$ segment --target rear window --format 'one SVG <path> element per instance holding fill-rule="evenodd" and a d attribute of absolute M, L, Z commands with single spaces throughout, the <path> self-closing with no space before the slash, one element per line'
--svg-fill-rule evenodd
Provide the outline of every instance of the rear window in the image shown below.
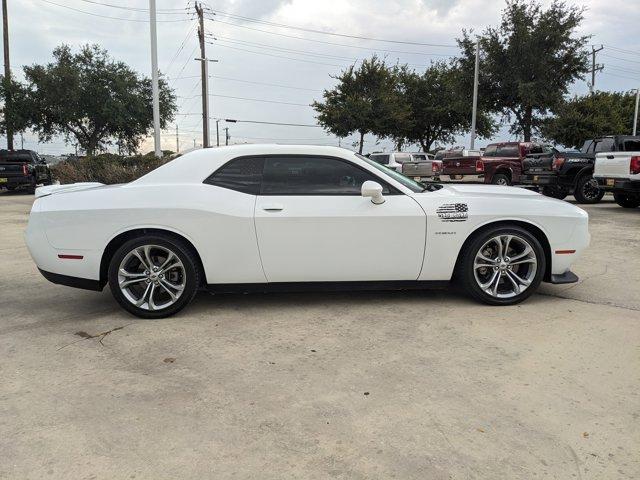
<path fill-rule="evenodd" d="M 514 144 L 515 145 L 506 145 L 498 146 L 497 151 L 497 155 L 495 156 L 502 157 L 519 157 L 520 153 L 518 145 Z"/>
<path fill-rule="evenodd" d="M 628 151 L 626 152 L 636 151 L 640 151 L 640 140 L 627 140 L 622 143 L 621 148 L 622 151 Z"/>
<path fill-rule="evenodd" d="M 426 161 L 427 159 L 427 158 L 426 154 L 412 154 L 413 160 L 416 161 Z"/>
<path fill-rule="evenodd" d="M 0 154 L 0 161 L 8 162 L 21 161 L 27 161 L 29 162 L 33 159 L 29 153 L 15 152 L 4 152 Z"/>
<path fill-rule="evenodd" d="M 372 154 L 368 157 L 375 162 L 384 165 L 388 165 L 389 163 L 389 154 Z"/>
<path fill-rule="evenodd" d="M 411 160 L 411 155 L 407 153 L 397 153 L 393 155 L 396 162 L 401 164 L 407 162 Z"/>
<path fill-rule="evenodd" d="M 604 139 L 597 140 L 596 143 L 595 148 L 595 152 L 609 152 L 613 150 L 614 146 L 614 139 L 612 138 L 602 138 Z"/>
<path fill-rule="evenodd" d="M 488 145 L 485 150 L 483 156 L 488 157 L 493 157 L 497 156 L 498 146 L 496 145 Z"/>

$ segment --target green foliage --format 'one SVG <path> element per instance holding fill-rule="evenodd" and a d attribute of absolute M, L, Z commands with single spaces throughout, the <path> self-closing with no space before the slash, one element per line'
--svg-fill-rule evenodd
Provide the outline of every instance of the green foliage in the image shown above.
<path fill-rule="evenodd" d="M 583 19 L 583 9 L 566 5 L 563 1 L 554 0 L 545 11 L 538 1 L 513 0 L 507 2 L 500 26 L 487 28 L 479 37 L 481 52 L 479 102 L 486 110 L 503 113 L 505 120 L 511 122 L 511 133 L 523 135 L 525 140 L 530 140 L 532 133 L 538 129 L 542 119 L 551 110 L 561 104 L 570 84 L 588 70 L 588 57 L 584 47 L 589 37 L 575 35 Z M 466 72 L 466 82 L 471 88 L 475 59 L 475 39 L 467 32 L 463 32 L 463 36 L 458 42 L 464 54 L 460 61 L 461 71 Z"/>
<path fill-rule="evenodd" d="M 32 115 L 30 109 L 31 105 L 25 99 L 27 92 L 24 86 L 12 79 L 6 80 L 4 76 L 0 74 L 0 97 L 4 102 L 1 108 L 2 116 L 0 123 L 0 134 L 6 134 L 7 126 L 11 127 L 14 133 L 22 132 L 29 128 Z M 20 108 L 14 108 L 15 104 Z"/>
<path fill-rule="evenodd" d="M 52 176 L 62 184 L 81 182 L 97 182 L 108 184 L 128 183 L 142 176 L 167 162 L 171 158 L 167 156 L 156 158 L 152 152 L 146 155 L 124 156 L 106 153 L 99 155 L 70 159 L 51 166 Z"/>
<path fill-rule="evenodd" d="M 38 133 L 41 141 L 47 141 L 57 135 L 63 135 L 68 142 L 74 140 L 90 155 L 115 143 L 124 152 L 135 152 L 142 139 L 151 129 L 153 124 L 151 80 L 140 76 L 124 63 L 113 60 L 106 51 L 95 45 L 86 45 L 75 55 L 68 46 L 62 45 L 53 51 L 53 62 L 46 65 L 35 65 L 23 67 L 27 84 L 21 87 L 23 101 L 14 103 L 16 111 L 22 110 L 30 115 L 29 123 L 34 131 Z M 160 79 L 160 116 L 163 129 L 172 119 L 176 110 L 176 97 L 165 81 Z"/>
<path fill-rule="evenodd" d="M 318 122 L 331 133 L 342 138 L 355 132 L 360 134 L 359 150 L 362 154 L 364 135 L 369 133 L 380 136 L 388 136 L 393 129 L 395 125 L 406 120 L 408 112 L 402 108 L 403 104 L 397 88 L 397 76 L 394 69 L 389 67 L 381 60 L 374 56 L 370 59 L 364 60 L 358 69 L 352 66 L 336 77 L 338 84 L 331 90 L 325 90 L 323 94 L 324 102 L 315 102 L 311 105 L 318 113 Z"/>
<path fill-rule="evenodd" d="M 398 70 L 401 97 L 409 114 L 406 121 L 395 126 L 392 136 L 399 143 L 419 143 L 423 151 L 429 151 L 434 142 L 449 143 L 455 141 L 455 136 L 469 130 L 472 116 L 472 90 L 466 90 L 458 67 L 453 63 L 437 62 L 428 67 L 423 73 L 417 73 L 404 66 Z M 495 131 L 495 125 L 490 116 L 479 110 L 477 118 L 477 132 L 479 136 L 488 137 Z"/>
<path fill-rule="evenodd" d="M 554 110 L 555 116 L 544 120 L 541 126 L 541 132 L 544 137 L 562 145 L 577 148 L 581 146 L 585 140 L 604 135 L 623 134 L 632 134 L 635 103 L 635 92 L 597 92 L 592 95 L 577 96 L 558 105 Z"/>

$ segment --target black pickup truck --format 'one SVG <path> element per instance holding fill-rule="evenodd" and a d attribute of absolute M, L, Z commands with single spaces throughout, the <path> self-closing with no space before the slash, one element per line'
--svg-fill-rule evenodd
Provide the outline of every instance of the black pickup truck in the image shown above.
<path fill-rule="evenodd" d="M 596 154 L 602 152 L 627 151 L 627 145 L 636 147 L 640 137 L 617 135 L 619 136 L 605 136 L 585 141 L 579 152 L 553 152 L 549 154 L 535 157 L 529 156 L 523 160 L 523 173 L 520 184 L 539 186 L 543 194 L 552 197 L 562 199 L 568 195 L 573 194 L 577 202 L 583 204 L 589 204 L 598 203 L 604 195 L 604 191 L 598 187 L 598 182 L 593 178 L 593 174 Z"/>
<path fill-rule="evenodd" d="M 39 156 L 35 151 L 25 150 L 0 150 L 0 187 L 10 190 L 14 190 L 19 187 L 25 187 L 29 193 L 34 193 L 37 184 L 41 184 L 48 185 L 52 183 L 51 173 L 48 165 Z"/>

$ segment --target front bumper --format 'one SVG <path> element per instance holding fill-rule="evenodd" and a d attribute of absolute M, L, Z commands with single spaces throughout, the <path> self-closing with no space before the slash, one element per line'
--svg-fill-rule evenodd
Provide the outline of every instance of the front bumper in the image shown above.
<path fill-rule="evenodd" d="M 580 279 L 574 273 L 568 270 L 561 274 L 551 274 L 549 281 L 546 283 L 557 284 L 564 284 L 575 283 Z"/>

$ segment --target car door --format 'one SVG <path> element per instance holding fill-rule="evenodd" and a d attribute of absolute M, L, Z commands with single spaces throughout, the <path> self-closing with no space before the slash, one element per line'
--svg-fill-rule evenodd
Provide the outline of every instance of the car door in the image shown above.
<path fill-rule="evenodd" d="M 403 194 L 364 168 L 344 159 L 329 157 L 296 155 L 265 157 L 261 192 L 256 201 L 255 222 L 260 256 L 268 282 L 343 281 L 416 280 L 421 270 L 425 243 L 426 215 L 415 200 Z M 377 206 L 360 194 L 362 182 L 372 180 L 382 184 L 385 202 Z"/>

